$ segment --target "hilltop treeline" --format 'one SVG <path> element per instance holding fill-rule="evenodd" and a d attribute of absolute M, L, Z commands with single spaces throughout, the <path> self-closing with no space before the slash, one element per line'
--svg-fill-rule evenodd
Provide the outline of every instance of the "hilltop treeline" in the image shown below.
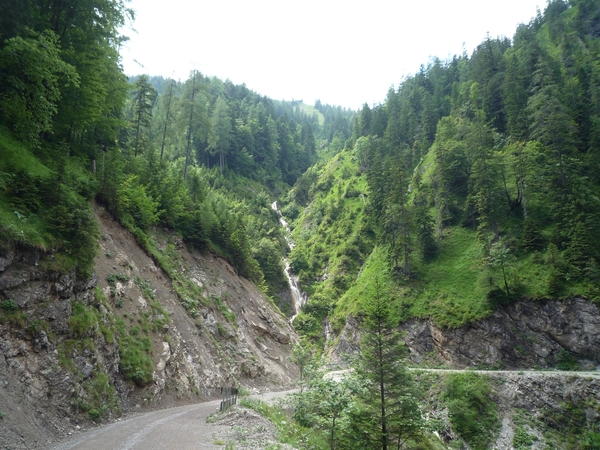
<path fill-rule="evenodd" d="M 538 250 L 554 252 L 554 277 L 578 279 L 596 273 L 600 247 L 596 239 L 600 210 L 598 200 L 600 133 L 600 68 L 598 58 L 600 47 L 600 9 L 597 1 L 551 1 L 542 15 L 519 27 L 512 41 L 505 38 L 487 39 L 478 46 L 471 57 L 456 57 L 444 63 L 438 60 L 403 83 L 398 90 L 389 92 L 385 103 L 372 109 L 365 107 L 358 118 L 355 137 L 365 165 L 371 194 L 372 214 L 386 238 L 395 273 L 411 276 L 411 255 L 419 251 L 426 261 L 435 255 L 434 239 L 443 239 L 447 228 L 454 224 L 475 230 L 485 258 L 500 258 L 499 253 L 506 250 L 530 252 Z M 420 206 L 432 211 L 419 212 Z"/>
<path fill-rule="evenodd" d="M 279 260 L 286 247 L 270 204 L 276 193 L 285 192 L 317 158 L 317 150 L 333 141 L 340 147 L 350 137 L 354 112 L 318 103 L 318 110 L 299 101 L 288 102 L 271 100 L 242 86 L 192 71 L 187 80 L 179 81 L 144 75 L 129 79 L 122 72 L 118 48 L 127 39 L 118 32 L 135 16 L 123 0 L 45 2 L 32 0 L 5 5 L 0 20 L 0 121 L 3 152 L 0 158 L 0 199 L 4 245 L 16 242 L 35 246 L 45 251 L 59 250 L 52 264 L 59 269 L 89 271 L 94 255 L 96 228 L 88 201 L 94 198 L 109 210 L 149 246 L 148 231 L 155 226 L 169 227 L 183 237 L 190 246 L 215 252 L 229 259 L 240 273 L 260 283 L 265 280 L 272 294 L 285 284 Z"/>

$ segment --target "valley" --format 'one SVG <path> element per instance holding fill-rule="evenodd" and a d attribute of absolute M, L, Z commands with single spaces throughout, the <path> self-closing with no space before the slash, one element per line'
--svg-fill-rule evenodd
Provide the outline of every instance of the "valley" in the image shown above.
<path fill-rule="evenodd" d="M 554 0 L 510 37 L 488 35 L 473 51 L 442 60 L 435 57 L 375 102 L 356 111 L 333 105 L 272 99 L 241 85 L 193 70 L 185 80 L 145 74 L 126 77 L 120 64 L 123 24 L 133 16 L 125 0 L 40 2 L 33 0 L 5 6 L 0 22 L 0 447 L 9 449 L 53 448 L 86 431 L 95 436 L 119 427 L 124 419 L 150 414 L 181 434 L 194 427 L 196 411 L 208 412 L 221 387 L 237 387 L 244 392 L 242 408 L 209 419 L 224 423 L 269 428 L 268 449 L 308 449 L 589 449 L 600 448 L 600 97 L 600 4 L 598 0 Z M 259 403 L 249 393 L 300 389 L 280 404 Z M 152 431 L 142 427 L 113 437 L 128 449 L 140 444 Z M 230 434 L 205 445 L 243 449 Z"/>

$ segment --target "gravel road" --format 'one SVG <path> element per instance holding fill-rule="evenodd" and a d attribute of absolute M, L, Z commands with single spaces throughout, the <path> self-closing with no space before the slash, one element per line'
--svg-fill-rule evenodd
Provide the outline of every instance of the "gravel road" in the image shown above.
<path fill-rule="evenodd" d="M 216 437 L 228 428 L 217 424 L 207 423 L 208 416 L 216 412 L 220 404 L 218 400 L 191 405 L 155 411 L 115 422 L 111 424 L 87 431 L 48 448 L 52 450 L 152 450 L 175 449 L 179 450 L 196 449 L 208 450 L 215 449 L 223 450 L 223 443 Z M 265 401 L 281 397 L 296 390 L 253 395 L 253 397 Z"/>
<path fill-rule="evenodd" d="M 155 411 L 118 421 L 111 424 L 87 431 L 49 448 L 55 450 L 151 450 L 174 449 L 182 450 L 193 449 L 224 449 L 223 444 L 218 437 L 226 433 L 229 427 L 207 422 L 207 417 L 217 411 L 220 401 L 216 400 L 186 406 Z M 476 370 L 472 372 L 495 376 L 508 375 L 561 376 L 600 377 L 600 371 L 580 372 L 526 370 L 522 371 L 482 371 Z M 281 397 L 296 390 L 253 395 L 253 397 L 265 401 Z M 432 372 L 467 372 L 467 370 L 439 369 L 415 369 L 410 370 Z M 334 379 L 340 379 L 347 370 L 330 372 L 329 376 Z"/>
<path fill-rule="evenodd" d="M 492 376 L 513 375 L 530 375 L 537 376 L 560 377 L 583 377 L 600 378 L 600 370 L 594 371 L 571 371 L 549 370 L 484 370 L 462 369 L 445 369 L 423 368 L 408 368 L 408 370 L 415 372 L 451 373 L 475 373 Z M 345 375 L 354 369 L 347 369 L 343 370 L 339 370 L 329 372 L 325 375 L 333 380 L 340 381 Z"/>

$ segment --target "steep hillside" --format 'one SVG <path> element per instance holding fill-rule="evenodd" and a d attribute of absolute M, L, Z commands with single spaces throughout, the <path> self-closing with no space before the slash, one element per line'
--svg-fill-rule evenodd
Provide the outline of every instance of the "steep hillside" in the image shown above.
<path fill-rule="evenodd" d="M 488 37 L 473 52 L 444 61 L 436 59 L 387 94 L 384 102 L 371 108 L 366 104 L 356 118 L 353 135 L 340 152 L 326 164 L 312 167 L 298 180 L 281 211 L 290 218 L 296 244 L 291 256 L 293 268 L 311 298 L 296 327 L 305 335 L 324 338 L 342 331 L 348 315 L 359 317 L 377 285 L 390 297 L 398 322 L 419 318 L 441 329 L 462 329 L 492 317 L 496 312 L 526 300 L 543 309 L 546 299 L 569 301 L 576 298 L 597 304 L 600 260 L 597 231 L 599 221 L 598 134 L 600 72 L 598 68 L 598 1 L 568 1 L 551 1 L 544 12 L 517 29 L 513 39 Z"/>
<path fill-rule="evenodd" d="M 54 255 L 20 247 L 4 248 L 0 262 L 0 349 L 0 403 L 3 414 L 0 441 L 10 443 L 11 448 L 34 448 L 96 422 L 111 420 L 129 412 L 201 400 L 215 395 L 219 386 L 237 384 L 248 387 L 283 387 L 293 384 L 296 372 L 288 357 L 297 338 L 284 317 L 267 297 L 253 284 L 238 275 L 229 263 L 212 255 L 188 251 L 174 234 L 156 235 L 156 246 L 178 264 L 175 271 L 198 288 L 184 299 L 178 296 L 169 277 L 138 245 L 133 236 L 100 207 L 95 206 L 95 215 L 100 227 L 99 251 L 95 260 L 94 273 L 90 278 L 80 279 L 74 273 L 60 274 L 46 269 L 46 263 Z"/>

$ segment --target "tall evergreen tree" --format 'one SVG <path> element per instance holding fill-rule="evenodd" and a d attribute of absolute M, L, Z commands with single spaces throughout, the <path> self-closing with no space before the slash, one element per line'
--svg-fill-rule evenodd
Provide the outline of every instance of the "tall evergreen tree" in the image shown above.
<path fill-rule="evenodd" d="M 494 236 L 493 240 L 497 240 L 499 236 L 500 197 L 499 182 L 500 178 L 493 147 L 493 137 L 491 131 L 485 122 L 484 111 L 477 107 L 481 97 L 479 93 L 478 84 L 474 83 L 471 87 L 471 103 L 474 109 L 474 119 L 468 126 L 467 143 L 468 143 L 471 165 L 470 188 L 470 196 L 476 210 L 478 225 L 477 229 L 479 238 L 487 252 L 491 243 L 488 234 L 493 231 Z"/>
<path fill-rule="evenodd" d="M 160 156 L 160 161 L 162 164 L 166 141 L 168 128 L 171 123 L 173 118 L 171 110 L 172 106 L 175 89 L 175 80 L 173 79 L 169 85 L 166 92 L 165 96 L 163 96 L 165 113 L 164 113 L 162 134 Z"/>
<path fill-rule="evenodd" d="M 149 133 L 155 99 L 157 94 L 156 90 L 150 83 L 147 75 L 143 75 L 138 78 L 134 84 L 133 99 L 133 117 L 134 137 L 133 141 L 134 157 L 144 152 L 149 143 L 150 138 Z"/>
<path fill-rule="evenodd" d="M 219 96 L 217 99 L 211 118 L 211 123 L 213 131 L 208 142 L 209 148 L 219 152 L 219 156 L 220 172 L 223 173 L 225 161 L 225 154 L 229 149 L 230 144 L 232 137 L 232 126 L 231 119 L 229 115 L 227 103 L 223 97 Z"/>
<path fill-rule="evenodd" d="M 180 110 L 179 114 L 180 124 L 180 129 L 185 129 L 186 142 L 185 163 L 183 173 L 184 180 L 186 179 L 188 167 L 192 162 L 192 145 L 196 143 L 205 142 L 212 132 L 211 126 L 206 109 L 206 103 L 203 98 L 202 91 L 202 87 L 199 82 L 200 74 L 195 70 L 193 70 L 190 78 L 185 83 L 182 97 L 180 100 Z"/>
<path fill-rule="evenodd" d="M 372 292 L 367 301 L 361 325 L 361 351 L 359 359 L 355 363 L 355 370 L 357 378 L 366 382 L 366 388 L 360 397 L 360 406 L 353 418 L 353 426 L 361 431 L 354 436 L 358 448 L 386 450 L 393 447 L 400 449 L 407 439 L 416 437 L 424 429 L 424 423 L 419 412 L 414 385 L 410 374 L 404 364 L 407 351 L 397 327 L 398 321 L 394 315 L 390 298 L 377 278 Z"/>

